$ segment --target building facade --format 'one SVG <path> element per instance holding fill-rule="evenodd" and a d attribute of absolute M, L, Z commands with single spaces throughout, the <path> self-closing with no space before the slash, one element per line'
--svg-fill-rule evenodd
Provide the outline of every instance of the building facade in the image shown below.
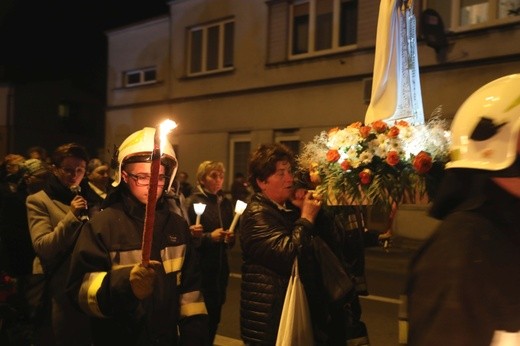
<path fill-rule="evenodd" d="M 170 14 L 107 32 L 108 52 L 107 106 L 105 128 L 105 144 L 110 151 L 132 132 L 146 126 L 155 126 L 164 119 L 169 118 L 179 123 L 170 138 L 176 149 L 181 169 L 194 178 L 198 164 L 205 160 L 223 161 L 227 166 L 226 187 L 230 186 L 234 173 L 246 173 L 248 153 L 260 144 L 276 141 L 284 142 L 296 150 L 324 130 L 356 121 L 363 121 L 370 97 L 379 5 L 377 0 L 174 0 L 169 2 Z M 414 2 L 419 34 L 418 48 L 423 104 L 426 119 L 441 105 L 443 117 L 451 118 L 464 100 L 480 86 L 498 77 L 520 71 L 520 1 L 481 0 L 467 1 L 424 0 Z M 425 9 L 433 9 L 439 17 L 425 17 Z"/>

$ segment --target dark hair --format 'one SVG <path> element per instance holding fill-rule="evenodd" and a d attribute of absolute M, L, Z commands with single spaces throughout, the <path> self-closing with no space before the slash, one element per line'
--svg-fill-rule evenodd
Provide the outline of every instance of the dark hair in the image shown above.
<path fill-rule="evenodd" d="M 257 179 L 264 182 L 270 176 L 276 172 L 276 164 L 281 161 L 289 162 L 294 167 L 294 156 L 291 150 L 285 145 L 278 143 L 271 144 L 262 144 L 256 151 L 252 153 L 249 162 L 249 175 L 248 179 L 251 185 L 256 192 L 260 192 L 260 189 L 257 183 Z"/>
<path fill-rule="evenodd" d="M 56 148 L 52 156 L 52 163 L 57 167 L 59 167 L 65 158 L 70 157 L 78 158 L 85 161 L 87 164 L 89 161 L 89 155 L 84 147 L 76 143 L 68 143 L 60 146 Z"/>
<path fill-rule="evenodd" d="M 28 149 L 27 152 L 28 158 L 32 152 L 36 152 L 38 153 L 40 157 L 39 159 L 43 161 L 45 161 L 47 158 L 47 151 L 43 147 L 37 146 L 33 146 Z"/>
<path fill-rule="evenodd" d="M 86 173 L 89 174 L 93 172 L 96 169 L 101 166 L 105 166 L 110 167 L 109 164 L 103 161 L 98 158 L 92 158 L 88 163 Z"/>

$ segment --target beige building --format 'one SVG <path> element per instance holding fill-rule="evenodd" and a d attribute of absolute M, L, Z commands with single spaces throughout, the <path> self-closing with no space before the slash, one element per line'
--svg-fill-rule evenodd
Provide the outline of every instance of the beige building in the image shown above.
<path fill-rule="evenodd" d="M 198 164 L 204 160 L 221 160 L 228 166 L 227 187 L 236 172 L 246 173 L 247 153 L 261 143 L 283 141 L 296 148 L 321 132 L 335 126 L 344 126 L 354 121 L 363 121 L 370 96 L 370 83 L 373 69 L 379 0 L 174 0 L 169 3 L 170 14 L 108 32 L 108 79 L 105 145 L 110 149 L 121 142 L 128 134 L 145 126 L 154 126 L 167 117 L 179 124 L 170 139 L 175 144 L 181 170 L 188 172 L 192 184 Z M 424 109 L 426 119 L 438 106 L 442 106 L 444 116 L 451 118 L 466 97 L 478 87 L 500 76 L 520 71 L 520 1 L 481 0 L 423 1 L 414 1 L 419 35 L 418 48 Z M 446 33 L 447 46 L 434 49 L 421 37 L 422 13 L 426 8 L 433 8 L 441 15 Z"/>

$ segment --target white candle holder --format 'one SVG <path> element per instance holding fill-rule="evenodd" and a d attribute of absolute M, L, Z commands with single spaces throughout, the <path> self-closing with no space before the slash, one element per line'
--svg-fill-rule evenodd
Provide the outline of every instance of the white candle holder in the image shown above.
<path fill-rule="evenodd" d="M 200 218 L 204 211 L 206 207 L 206 204 L 202 203 L 194 203 L 194 210 L 197 216 L 196 219 L 196 223 L 194 224 L 199 225 L 200 223 Z"/>
<path fill-rule="evenodd" d="M 244 202 L 240 200 L 237 200 L 235 208 L 235 214 L 231 225 L 228 232 L 233 233 L 239 218 L 242 214 L 247 206 L 247 203 Z"/>

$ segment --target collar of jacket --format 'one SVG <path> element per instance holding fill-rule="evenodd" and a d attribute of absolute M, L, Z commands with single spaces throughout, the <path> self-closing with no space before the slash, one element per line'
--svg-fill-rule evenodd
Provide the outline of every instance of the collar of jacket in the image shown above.
<path fill-rule="evenodd" d="M 197 185 L 197 191 L 193 194 L 197 194 L 202 195 L 209 199 L 213 201 L 218 201 L 219 199 L 221 200 L 224 196 L 222 190 L 218 191 L 217 194 L 213 194 L 206 190 L 201 184 Z"/>

